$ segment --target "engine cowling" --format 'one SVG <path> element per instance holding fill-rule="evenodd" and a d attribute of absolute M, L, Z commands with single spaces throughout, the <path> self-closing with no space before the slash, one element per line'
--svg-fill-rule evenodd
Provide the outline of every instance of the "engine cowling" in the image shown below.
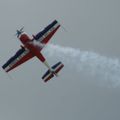
<path fill-rule="evenodd" d="M 24 34 L 21 34 L 19 38 L 22 43 L 25 44 L 31 40 L 29 36 L 27 34 L 23 33 Z"/>

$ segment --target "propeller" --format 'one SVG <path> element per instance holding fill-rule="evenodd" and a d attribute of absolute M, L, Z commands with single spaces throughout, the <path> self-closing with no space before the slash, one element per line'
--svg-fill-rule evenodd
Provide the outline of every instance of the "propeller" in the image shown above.
<path fill-rule="evenodd" d="M 24 31 L 23 32 L 24 27 L 23 26 L 20 30 L 16 30 L 16 32 L 15 36 L 19 37 Z"/>

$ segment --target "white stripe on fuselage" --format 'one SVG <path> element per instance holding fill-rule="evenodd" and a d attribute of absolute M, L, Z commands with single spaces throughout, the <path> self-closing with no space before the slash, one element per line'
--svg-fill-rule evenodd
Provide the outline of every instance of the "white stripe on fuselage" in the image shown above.
<path fill-rule="evenodd" d="M 43 44 L 38 41 L 35 40 L 31 43 L 36 47 L 40 47 L 41 50 L 45 45 L 46 44 Z"/>

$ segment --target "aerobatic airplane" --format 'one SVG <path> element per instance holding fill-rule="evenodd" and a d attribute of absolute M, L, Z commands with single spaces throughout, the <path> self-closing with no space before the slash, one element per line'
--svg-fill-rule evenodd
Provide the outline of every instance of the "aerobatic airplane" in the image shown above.
<path fill-rule="evenodd" d="M 10 58 L 2 67 L 6 72 L 8 72 L 13 69 L 25 62 L 34 57 L 35 55 L 42 63 L 46 64 L 45 65 L 48 69 L 46 73 L 44 74 L 42 78 L 44 82 L 46 82 L 52 78 L 52 77 L 57 76 L 58 72 L 65 66 L 61 63 L 63 62 L 59 62 L 54 65 L 51 68 L 50 66 L 43 55 L 42 55 L 41 51 L 58 29 L 59 29 L 60 25 L 57 21 L 58 20 L 54 20 L 52 23 L 47 26 L 47 27 L 37 34 L 32 36 L 33 37 L 29 37 L 23 30 L 23 28 L 20 28 L 22 29 L 16 31 L 17 38 L 21 41 L 23 45 L 21 45 L 21 49 L 18 50 L 15 55 Z"/>

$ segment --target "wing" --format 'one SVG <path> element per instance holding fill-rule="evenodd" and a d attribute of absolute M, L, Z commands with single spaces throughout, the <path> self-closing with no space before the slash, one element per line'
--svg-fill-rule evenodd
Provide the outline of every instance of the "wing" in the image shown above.
<path fill-rule="evenodd" d="M 40 43 L 45 44 L 47 44 L 51 37 L 53 36 L 60 26 L 60 25 L 55 19 L 52 23 L 47 26 L 44 30 L 40 32 L 36 35 L 34 37 L 35 40 L 40 41 Z"/>
<path fill-rule="evenodd" d="M 17 51 L 15 55 L 8 60 L 2 67 L 6 72 L 8 72 L 13 69 L 25 62 L 30 59 L 34 57 L 33 53 L 32 55 L 31 53 L 28 49 L 26 50 L 25 48 L 21 48 L 21 49 Z"/>

